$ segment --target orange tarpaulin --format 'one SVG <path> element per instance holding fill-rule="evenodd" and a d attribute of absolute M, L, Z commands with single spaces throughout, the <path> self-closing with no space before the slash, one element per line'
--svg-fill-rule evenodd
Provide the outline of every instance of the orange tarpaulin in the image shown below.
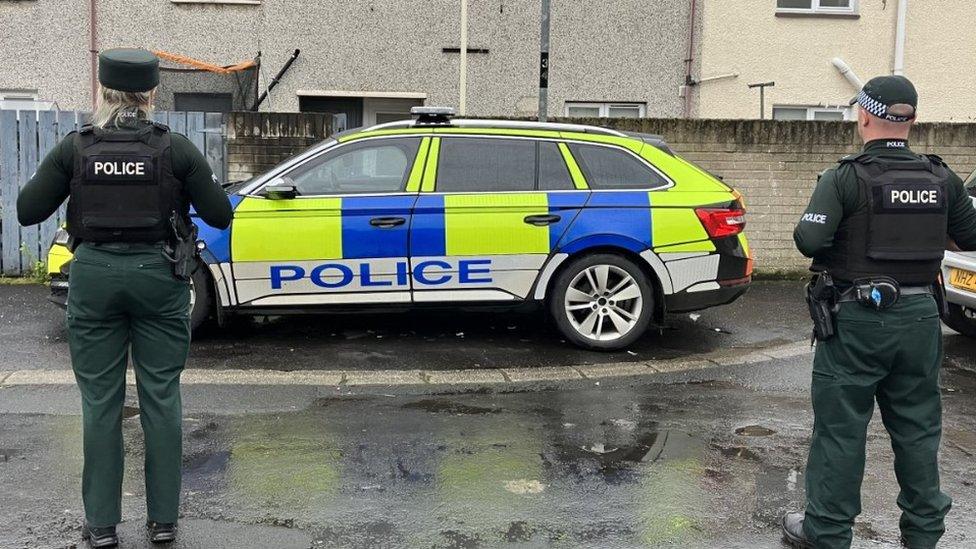
<path fill-rule="evenodd" d="M 247 70 L 256 67 L 257 63 L 252 60 L 228 66 L 219 66 L 185 56 L 162 51 L 152 51 L 158 57 L 175 63 L 192 67 L 196 69 L 221 74 L 228 74 Z"/>

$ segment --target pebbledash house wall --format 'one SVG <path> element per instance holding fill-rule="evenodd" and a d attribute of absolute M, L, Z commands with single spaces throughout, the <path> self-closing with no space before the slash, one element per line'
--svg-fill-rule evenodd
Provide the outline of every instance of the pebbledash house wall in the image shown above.
<path fill-rule="evenodd" d="M 367 93 L 424 95 L 426 105 L 459 106 L 460 0 L 265 0 L 95 0 L 97 48 L 142 47 L 185 55 L 221 65 L 245 61 L 262 52 L 262 88 L 297 48 L 302 53 L 260 108 L 268 112 L 299 111 L 301 96 Z M 684 100 L 678 95 L 684 82 L 690 23 L 689 0 L 613 0 L 601 2 L 566 0 L 552 3 L 549 115 L 563 115 L 566 102 L 642 102 L 651 117 L 682 116 Z M 62 110 L 91 108 L 88 0 L 0 1 L 0 89 L 35 89 L 41 100 L 56 101 Z M 475 116 L 535 116 L 538 108 L 541 0 L 467 0 L 469 13 L 469 49 L 467 79 L 467 114 Z"/>
<path fill-rule="evenodd" d="M 819 173 L 860 148 L 855 124 L 842 122 L 809 122 L 660 119 L 626 120 L 598 120 L 560 119 L 564 122 L 597 124 L 623 130 L 663 135 L 678 155 L 719 176 L 744 195 L 747 208 L 747 230 L 759 272 L 797 271 L 808 267 L 809 261 L 797 252 L 793 243 L 792 232 L 811 195 Z M 236 113 L 228 121 L 228 159 L 230 180 L 245 179 L 268 169 L 284 159 L 328 136 L 331 117 L 306 114 Z M 976 124 L 919 124 L 913 131 L 911 143 L 915 152 L 939 154 L 963 179 L 976 167 Z"/>

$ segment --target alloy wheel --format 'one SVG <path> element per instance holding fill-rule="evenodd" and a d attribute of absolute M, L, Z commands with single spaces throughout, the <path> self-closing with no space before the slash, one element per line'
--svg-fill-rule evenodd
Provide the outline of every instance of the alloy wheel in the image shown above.
<path fill-rule="evenodd" d="M 620 338 L 629 333 L 640 319 L 644 301 L 641 289 L 634 277 L 623 269 L 614 265 L 601 264 L 585 268 L 573 278 L 566 292 L 564 302 L 565 313 L 574 329 L 583 337 L 598 341 L 612 341 Z"/>

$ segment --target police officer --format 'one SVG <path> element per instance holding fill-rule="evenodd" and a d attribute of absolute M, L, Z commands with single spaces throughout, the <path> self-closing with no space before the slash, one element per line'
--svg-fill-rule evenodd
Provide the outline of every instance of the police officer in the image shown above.
<path fill-rule="evenodd" d="M 907 140 L 916 115 L 918 94 L 910 81 L 902 76 L 884 76 L 870 80 L 850 104 L 858 104 L 858 131 L 865 144 L 861 153 L 841 159 L 840 165 L 822 173 L 807 210 L 793 233 L 798 250 L 813 260 L 812 270 L 830 275 L 835 285 L 829 293 L 833 336 L 820 337 L 813 365 L 812 396 L 815 419 L 806 472 L 806 513 L 789 513 L 783 520 L 784 538 L 795 547 L 837 548 L 850 547 L 854 520 L 860 512 L 860 491 L 865 463 L 866 431 L 877 401 L 895 456 L 895 472 L 901 490 L 896 502 L 902 511 L 900 526 L 903 544 L 912 548 L 934 548 L 944 532 L 944 520 L 952 501 L 941 491 L 937 458 L 941 435 L 940 370 L 943 352 L 936 285 L 948 235 L 964 250 L 976 250 L 976 213 L 960 179 L 936 156 L 921 156 L 910 151 Z"/>
<path fill-rule="evenodd" d="M 127 364 L 130 354 L 135 371 L 145 445 L 145 479 L 148 537 L 155 543 L 175 540 L 181 479 L 181 400 L 179 381 L 190 345 L 190 288 L 186 277 L 175 277 L 172 252 L 188 235 L 174 235 L 172 225 L 188 226 L 191 203 L 204 221 L 217 228 L 228 228 L 232 214 L 229 201 L 204 157 L 189 140 L 150 120 L 153 97 L 159 81 L 159 60 L 150 52 L 139 49 L 115 49 L 100 53 L 98 74 L 101 85 L 92 124 L 66 136 L 45 159 L 17 198 L 18 217 L 22 225 L 37 224 L 50 217 L 67 198 L 67 228 L 75 255 L 71 265 L 66 322 L 73 368 L 81 394 L 84 437 L 84 464 L 82 488 L 86 522 L 82 535 L 92 547 L 111 547 L 119 544 L 114 526 L 121 521 L 121 496 L 124 454 L 121 427 Z"/>

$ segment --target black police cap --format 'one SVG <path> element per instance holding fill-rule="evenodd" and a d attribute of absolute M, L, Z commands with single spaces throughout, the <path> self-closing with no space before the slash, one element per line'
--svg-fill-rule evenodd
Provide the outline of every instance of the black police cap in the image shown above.
<path fill-rule="evenodd" d="M 873 115 L 884 119 L 896 122 L 905 122 L 914 118 L 918 102 L 918 93 L 909 79 L 899 75 L 874 77 L 862 88 L 861 92 L 850 101 L 850 105 L 857 104 Z M 908 116 L 900 113 L 896 115 L 889 112 L 889 108 L 895 105 L 908 105 L 912 107 L 912 114 Z"/>
<path fill-rule="evenodd" d="M 103 51 L 99 55 L 99 67 L 98 74 L 99 82 L 105 87 L 125 92 L 147 92 L 157 87 L 159 83 L 159 59 L 148 50 L 131 48 L 118 48 Z"/>

